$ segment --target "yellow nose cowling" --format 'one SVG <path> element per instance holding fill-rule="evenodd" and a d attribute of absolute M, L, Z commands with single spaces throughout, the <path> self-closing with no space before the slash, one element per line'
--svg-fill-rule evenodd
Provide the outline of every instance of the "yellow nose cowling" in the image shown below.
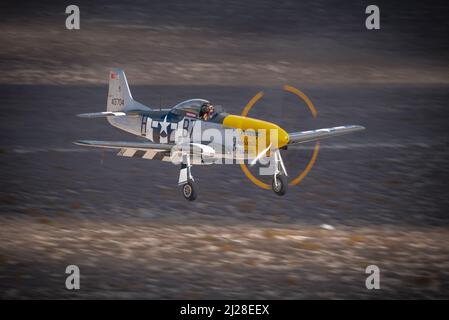
<path fill-rule="evenodd" d="M 283 129 L 277 125 L 270 122 L 252 118 L 234 115 L 230 115 L 225 117 L 222 124 L 226 127 L 237 129 L 241 129 L 243 132 L 243 136 L 245 135 L 245 131 L 249 130 L 253 130 L 256 132 L 264 131 L 265 129 L 266 135 L 266 148 L 271 144 L 270 137 L 270 130 L 276 130 L 277 136 L 277 148 L 280 148 L 288 144 L 289 138 L 288 133 Z M 274 144 L 271 145 L 275 146 Z"/>

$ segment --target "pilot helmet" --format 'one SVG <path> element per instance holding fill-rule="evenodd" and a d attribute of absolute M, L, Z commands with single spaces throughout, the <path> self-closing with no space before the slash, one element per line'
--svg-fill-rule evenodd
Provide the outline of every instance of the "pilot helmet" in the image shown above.
<path fill-rule="evenodd" d="M 201 114 L 208 113 L 210 110 L 212 106 L 213 105 L 209 102 L 207 102 L 201 105 Z"/>

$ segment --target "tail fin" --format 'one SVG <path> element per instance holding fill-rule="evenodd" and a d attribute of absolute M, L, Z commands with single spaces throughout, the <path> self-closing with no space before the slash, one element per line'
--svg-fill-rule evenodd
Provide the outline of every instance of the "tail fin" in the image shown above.
<path fill-rule="evenodd" d="M 121 111 L 125 111 L 126 107 L 132 105 L 133 100 L 127 81 L 125 74 L 123 70 L 117 68 L 113 68 L 110 72 L 109 77 L 109 89 L 107 103 L 107 111 L 114 112 Z"/>
<path fill-rule="evenodd" d="M 149 110 L 151 109 L 141 104 L 134 100 L 131 94 L 126 77 L 125 73 L 122 69 L 116 68 L 112 68 L 109 75 L 109 89 L 107 103 L 107 111 L 110 112 L 126 111 L 133 110 Z"/>

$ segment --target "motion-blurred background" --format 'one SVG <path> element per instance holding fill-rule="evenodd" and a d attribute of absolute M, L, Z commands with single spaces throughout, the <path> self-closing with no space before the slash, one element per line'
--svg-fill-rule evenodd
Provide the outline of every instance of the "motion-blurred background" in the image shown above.
<path fill-rule="evenodd" d="M 423 2 L 395 1 L 137 1 L 47 1 L 33 2 L 1 1 L 0 12 L 0 298 L 185 298 L 189 299 L 226 298 L 449 298 L 448 156 L 449 84 L 449 5 L 444 1 Z M 147 105 L 168 107 L 188 98 L 205 98 L 237 114 L 259 90 L 266 94 L 249 115 L 278 123 L 290 131 L 348 124 L 365 125 L 367 131 L 322 142 L 316 165 L 303 181 L 282 198 L 247 181 L 238 166 L 194 167 L 201 193 L 195 203 L 186 203 L 176 185 L 179 168 L 167 163 L 115 157 L 114 153 L 81 149 L 71 143 L 76 139 L 134 140 L 132 136 L 110 127 L 104 119 L 89 120 L 76 118 L 76 113 L 104 111 L 106 107 L 108 68 L 121 66 L 126 72 L 134 98 Z M 314 144 L 287 151 L 284 156 L 292 178 L 304 169 L 311 156 Z M 312 119 L 304 103 L 281 89 L 286 83 L 303 91 L 315 104 L 319 117 Z M 69 292 L 65 287 L 66 265 L 77 264 L 81 271 L 81 290 Z M 381 269 L 381 290 L 365 289 L 365 267 L 374 264 Z M 380 30 L 365 29 L 365 8 L 372 3 L 380 6 Z M 72 3 L 80 6 L 81 30 L 67 30 L 65 8 Z"/>

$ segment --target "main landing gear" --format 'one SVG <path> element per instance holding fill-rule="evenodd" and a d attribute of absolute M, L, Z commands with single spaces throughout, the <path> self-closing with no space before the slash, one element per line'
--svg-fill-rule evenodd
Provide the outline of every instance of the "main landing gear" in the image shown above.
<path fill-rule="evenodd" d="M 197 197 L 197 193 L 196 186 L 195 182 L 192 180 L 188 180 L 187 182 L 182 185 L 182 191 L 184 198 L 190 201 L 194 201 Z"/>
<path fill-rule="evenodd" d="M 286 194 L 288 186 L 287 173 L 279 150 L 274 151 L 274 173 L 272 181 L 272 189 L 277 195 L 282 196 Z"/>
<path fill-rule="evenodd" d="M 190 158 L 188 155 L 184 155 L 179 176 L 178 185 L 181 185 L 182 193 L 185 199 L 189 201 L 194 201 L 197 197 L 197 189 L 196 184 L 191 173 L 191 167 Z"/>
<path fill-rule="evenodd" d="M 181 187 L 182 193 L 185 199 L 189 201 L 194 201 L 197 197 L 197 186 L 191 173 L 191 166 L 190 157 L 187 155 L 183 155 L 182 160 L 178 183 Z M 280 196 L 282 196 L 286 194 L 288 187 L 287 171 L 286 170 L 279 150 L 275 150 L 272 159 L 274 162 L 274 169 L 272 181 L 272 188 L 273 192 Z"/>

